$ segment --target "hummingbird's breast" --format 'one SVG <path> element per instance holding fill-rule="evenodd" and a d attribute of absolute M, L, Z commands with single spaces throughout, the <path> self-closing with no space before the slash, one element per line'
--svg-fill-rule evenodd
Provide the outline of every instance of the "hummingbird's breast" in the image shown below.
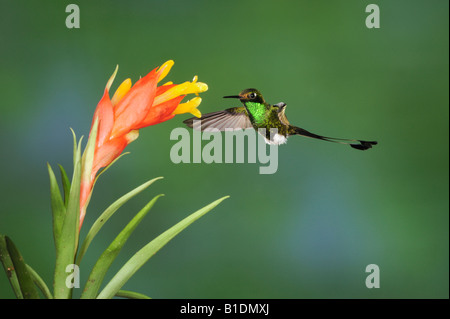
<path fill-rule="evenodd" d="M 255 128 L 265 124 L 266 120 L 267 114 L 266 106 L 264 104 L 252 102 L 246 102 L 245 105 L 247 112 L 251 122 Z"/>

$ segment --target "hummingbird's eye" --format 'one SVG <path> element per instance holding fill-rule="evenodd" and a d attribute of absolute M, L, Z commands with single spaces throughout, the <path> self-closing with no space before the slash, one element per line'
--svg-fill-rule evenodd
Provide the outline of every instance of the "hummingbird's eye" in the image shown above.
<path fill-rule="evenodd" d="M 251 93 L 247 96 L 251 99 L 257 98 L 255 97 L 257 96 L 256 93 L 253 92 Z"/>

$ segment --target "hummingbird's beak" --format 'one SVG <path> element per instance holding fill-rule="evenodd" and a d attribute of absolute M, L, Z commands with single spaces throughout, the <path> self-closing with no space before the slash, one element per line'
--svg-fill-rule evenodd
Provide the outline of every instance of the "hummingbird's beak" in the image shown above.
<path fill-rule="evenodd" d="M 225 96 L 222 98 L 234 98 L 241 99 L 241 96 L 237 95 L 233 95 L 231 96 Z"/>

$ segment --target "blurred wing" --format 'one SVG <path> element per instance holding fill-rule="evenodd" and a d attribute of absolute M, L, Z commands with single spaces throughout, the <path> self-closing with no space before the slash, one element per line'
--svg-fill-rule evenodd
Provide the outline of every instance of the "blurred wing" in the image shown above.
<path fill-rule="evenodd" d="M 193 129 L 204 131 L 210 131 L 214 129 L 221 131 L 225 131 L 226 128 L 233 130 L 252 128 L 253 127 L 248 117 L 246 112 L 245 107 L 237 107 L 233 108 L 230 108 L 223 111 L 214 112 L 205 114 L 200 118 L 193 117 L 182 122 Z"/>

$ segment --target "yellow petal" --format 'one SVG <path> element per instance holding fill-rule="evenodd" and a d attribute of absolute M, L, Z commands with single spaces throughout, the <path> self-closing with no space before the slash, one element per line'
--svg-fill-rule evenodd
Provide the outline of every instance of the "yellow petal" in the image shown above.
<path fill-rule="evenodd" d="M 194 93 L 196 94 L 204 92 L 208 90 L 208 86 L 207 84 L 202 82 L 197 82 L 199 83 L 195 83 L 195 90 L 192 91 L 194 92 L 188 92 L 190 93 Z"/>
<path fill-rule="evenodd" d="M 126 94 L 130 89 L 132 85 L 132 81 L 129 78 L 122 82 L 122 83 L 117 89 L 111 101 L 111 102 L 113 106 L 117 104 Z"/>
<path fill-rule="evenodd" d="M 201 113 L 197 108 L 200 104 L 202 100 L 200 97 L 196 97 L 185 103 L 180 103 L 173 113 L 174 114 L 179 114 L 190 113 L 199 118 L 201 117 Z"/>
<path fill-rule="evenodd" d="M 192 109 L 190 113 L 196 117 L 199 118 L 201 118 L 202 114 L 198 109 Z"/>
<path fill-rule="evenodd" d="M 118 71 L 118 66 L 117 64 L 115 70 L 110 78 L 107 83 L 106 87 L 108 91 L 109 91 L 112 84 Z"/>
<path fill-rule="evenodd" d="M 158 82 L 165 78 L 170 71 L 173 65 L 174 65 L 174 61 L 172 60 L 170 60 L 166 62 L 156 71 L 158 72 L 162 71 L 159 77 Z"/>
<path fill-rule="evenodd" d="M 156 97 L 155 96 L 154 105 L 157 105 L 177 97 L 181 95 L 193 94 L 194 93 L 196 94 L 204 92 L 208 90 L 208 87 L 206 83 L 198 82 L 191 82 L 187 81 L 172 88 L 168 90 L 162 94 Z M 193 79 L 196 81 L 196 77 Z"/>
<path fill-rule="evenodd" d="M 173 83 L 174 82 L 170 81 L 165 83 L 161 86 L 172 85 Z"/>
<path fill-rule="evenodd" d="M 180 84 L 168 90 L 162 94 L 158 96 L 155 97 L 153 105 L 157 105 L 174 98 L 183 94 L 190 82 L 186 82 L 181 84 Z"/>

